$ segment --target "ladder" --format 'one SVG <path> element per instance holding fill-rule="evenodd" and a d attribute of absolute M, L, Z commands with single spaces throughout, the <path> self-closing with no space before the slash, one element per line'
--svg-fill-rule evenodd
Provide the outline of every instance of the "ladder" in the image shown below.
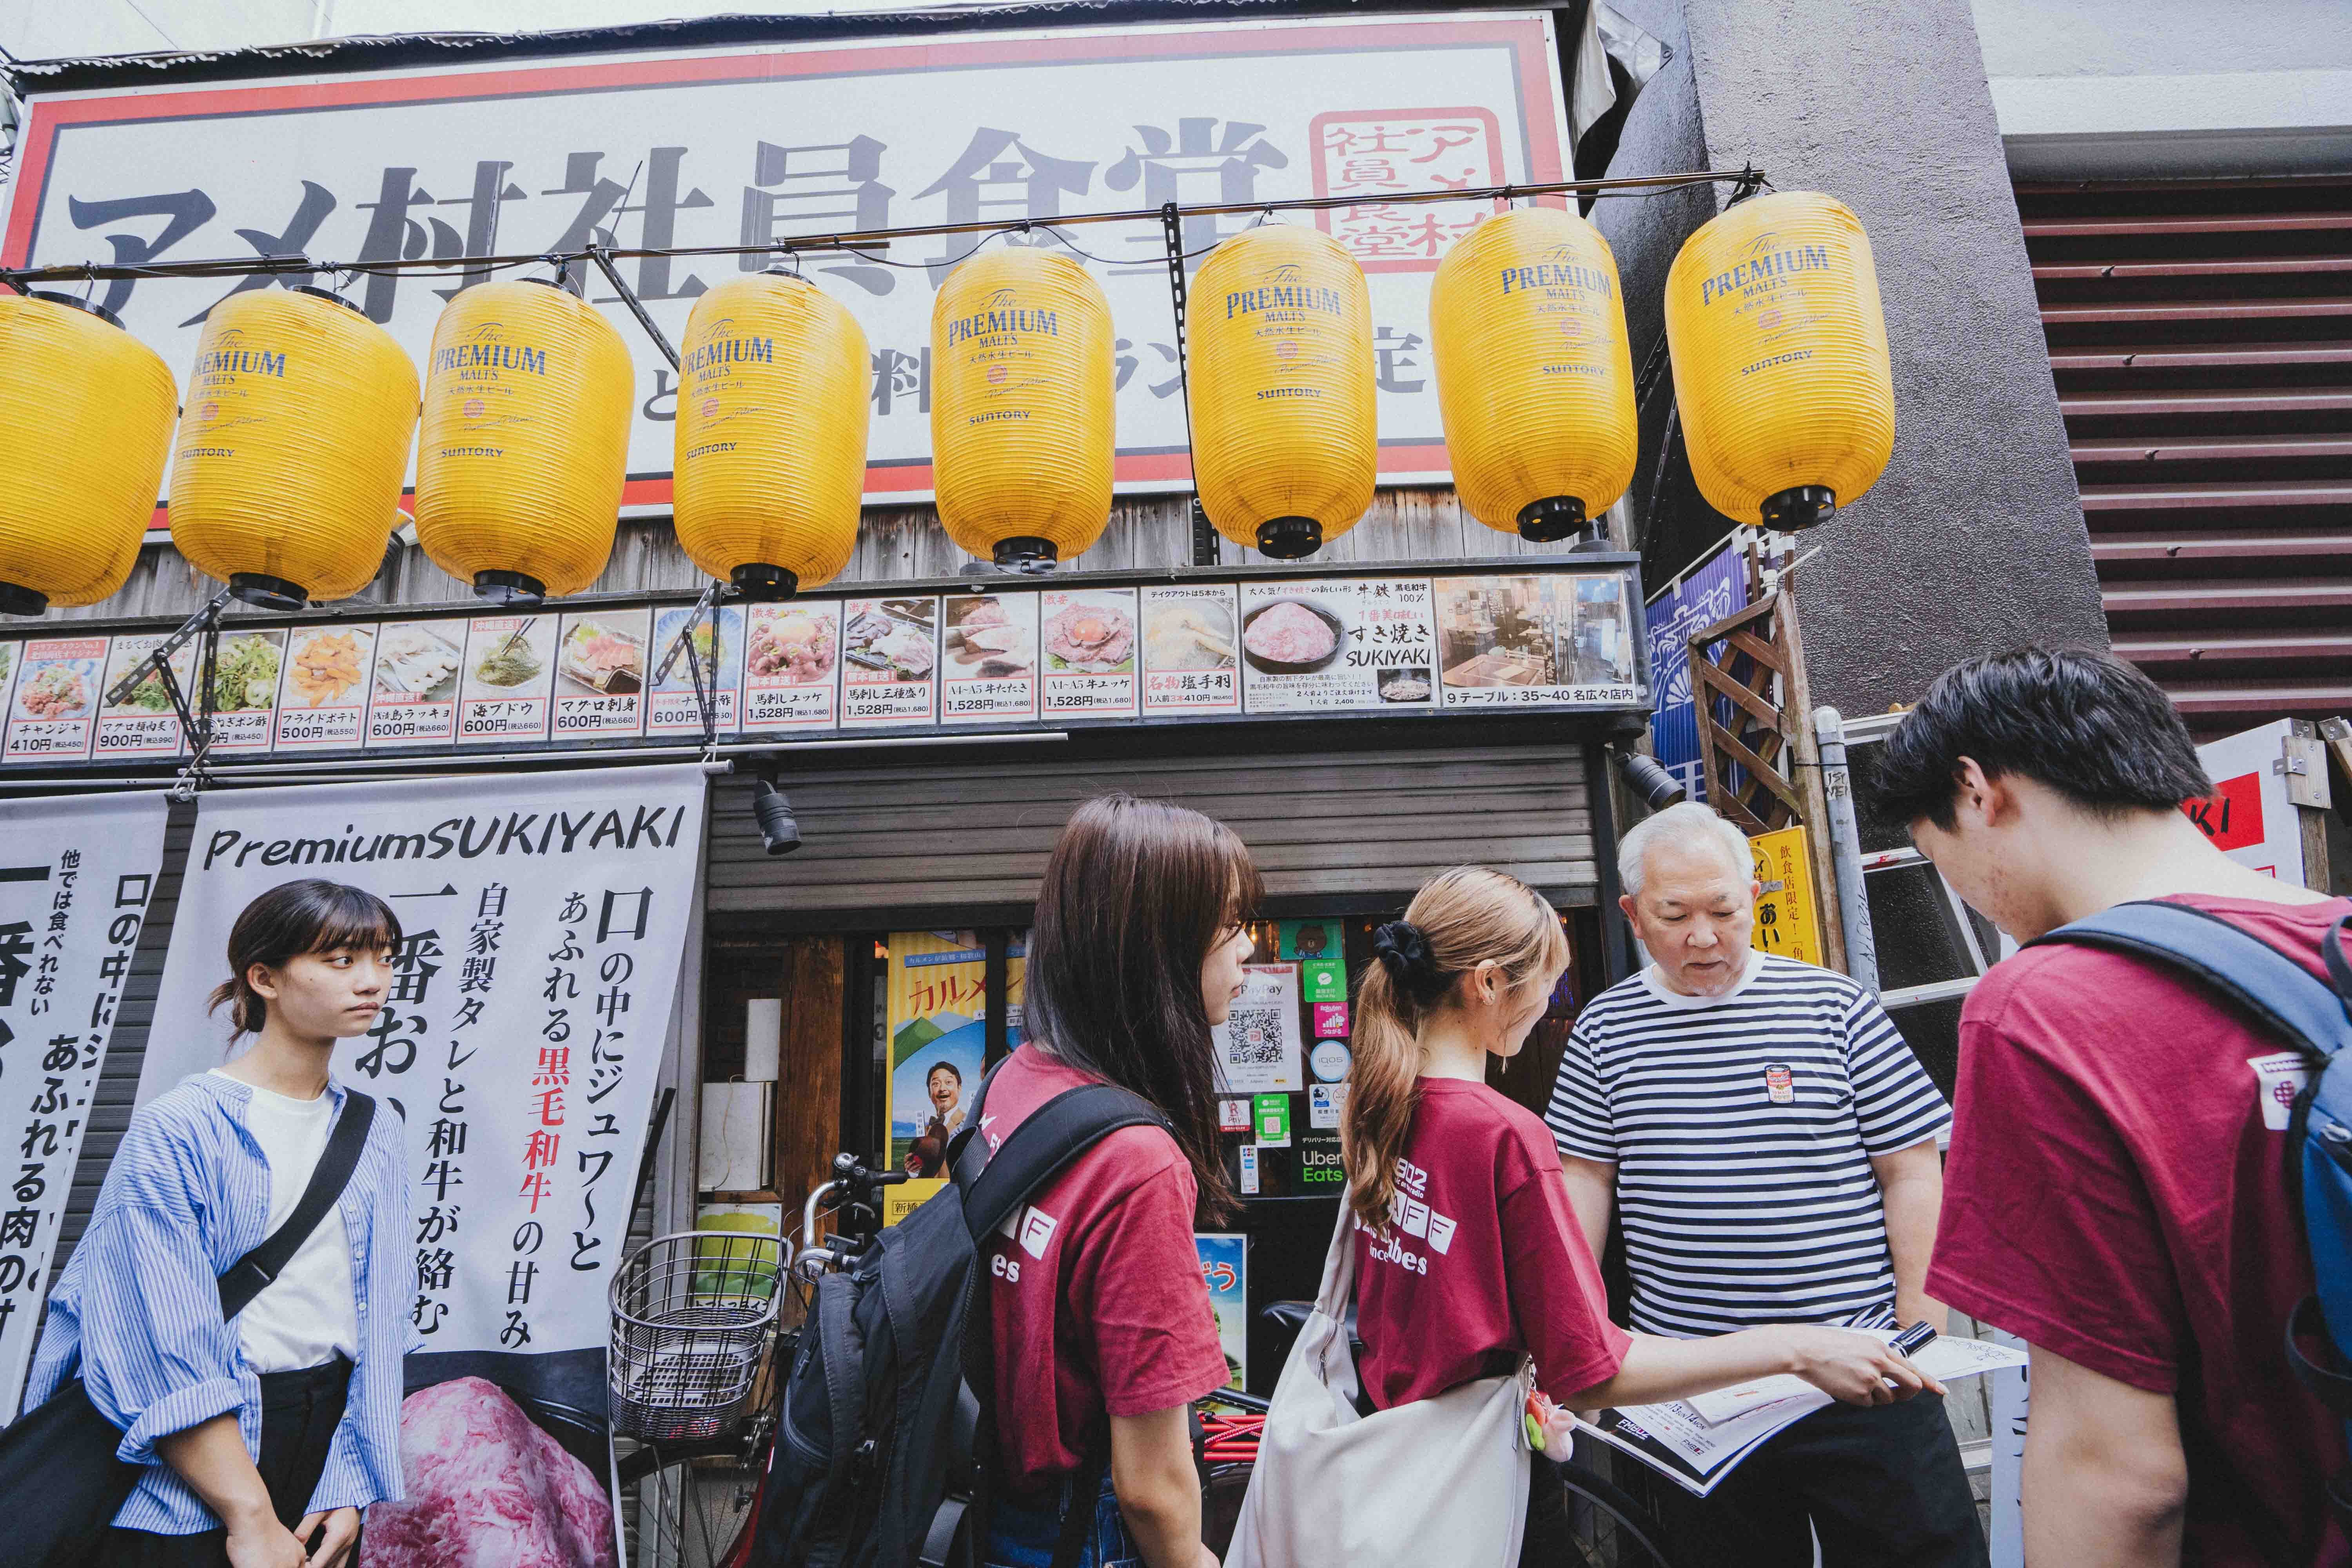
<path fill-rule="evenodd" d="M 1851 805 L 1852 784 L 1843 756 L 1854 748 L 1885 742 L 1903 716 L 1898 712 L 1843 720 L 1832 708 L 1818 708 L 1814 715 L 1822 745 L 1825 785 L 1833 804 L 1827 821 L 1832 863 L 1837 873 L 1841 922 L 1845 929 L 1849 974 L 1876 993 L 1887 1009 L 1964 999 L 1993 963 L 2016 950 L 2006 937 L 2000 937 L 1990 953 L 1969 908 L 1938 873 L 1933 873 L 1952 942 L 1965 972 L 1953 977 L 1886 989 L 1882 987 L 1868 896 L 1868 878 L 1927 865 L 1927 857 L 1909 846 L 1873 851 L 1864 851 Z M 1843 746 L 1832 748 L 1833 735 Z"/>

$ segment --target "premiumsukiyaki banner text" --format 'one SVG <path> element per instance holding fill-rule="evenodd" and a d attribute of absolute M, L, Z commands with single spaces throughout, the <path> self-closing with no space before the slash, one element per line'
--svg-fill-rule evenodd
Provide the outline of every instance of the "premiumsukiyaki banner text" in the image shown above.
<path fill-rule="evenodd" d="M 409 1360 L 412 1388 L 470 1373 L 591 1413 L 603 1411 L 607 1286 L 622 1249 L 694 898 L 705 813 L 705 773 L 688 764 L 482 779 L 293 787 L 205 797 L 193 837 L 139 1095 L 142 1101 L 224 1060 L 229 1025 L 205 1012 L 205 995 L 226 976 L 225 939 L 239 911 L 273 885 L 315 876 L 365 888 L 385 898 L 404 926 L 386 1007 L 370 1032 L 338 1047 L 333 1070 L 404 1120 L 414 1194 L 417 1282 L 412 1312 L 424 1349 Z"/>
<path fill-rule="evenodd" d="M 1347 205 L 1277 216 L 1332 233 L 1365 268 L 1372 293 L 1383 481 L 1444 482 L 1448 477 L 1430 346 L 1429 283 L 1445 248 L 1499 203 L 1396 204 L 1396 194 L 1563 180 L 1570 144 L 1549 13 L 1522 12 L 1278 19 L 621 53 L 554 60 L 467 60 L 409 69 L 134 87 L 31 98 L 19 140 L 0 259 L 12 266 L 100 262 L 143 265 L 299 252 L 326 264 L 622 249 L 750 246 L 933 224 L 1048 224 L 1076 214 L 1152 211 L 1147 219 L 988 240 L 1074 247 L 1109 297 L 1115 327 L 1117 484 L 1128 492 L 1184 489 L 1189 447 L 1160 206 L 1346 196 Z M 930 492 L 931 312 L 939 288 L 982 237 L 955 233 L 809 252 L 801 270 L 857 318 L 870 346 L 868 496 L 916 501 Z M 453 270 L 107 280 L 95 294 L 186 384 L 206 313 L 229 293 L 277 284 L 335 283 L 425 366 L 436 320 L 448 298 L 499 273 Z M 623 332 L 636 365 L 625 505 L 642 513 L 668 510 L 678 380 L 601 277 L 589 276 L 587 296 Z M 758 255 L 629 258 L 625 279 L 674 343 L 707 289 L 772 260 Z M 1188 267 L 1259 217 L 1246 211 L 1180 220 Z"/>
<path fill-rule="evenodd" d="M 162 791 L 131 795 L 12 802 L 0 818 L 0 1131 L 9 1150 L 0 1185 L 0 1417 L 13 1417 L 37 1338 L 41 1305 L 100 1068 L 163 859 L 167 805 Z"/>

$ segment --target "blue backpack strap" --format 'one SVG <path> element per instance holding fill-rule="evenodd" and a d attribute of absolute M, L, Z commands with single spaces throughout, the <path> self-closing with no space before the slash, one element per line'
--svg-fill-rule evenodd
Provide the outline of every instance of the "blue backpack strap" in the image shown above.
<path fill-rule="evenodd" d="M 2137 901 L 2118 905 L 2038 937 L 2027 946 L 2065 942 L 2158 959 L 2193 974 L 2267 1025 L 2319 1068 L 2352 1042 L 2352 990 L 2343 994 L 2293 959 L 2221 916 L 2189 905 L 2166 901 Z M 2341 968 L 2350 981 L 2352 971 L 2340 949 L 2347 921 L 2338 921 L 2324 946 L 2331 950 L 2330 973 Z"/>

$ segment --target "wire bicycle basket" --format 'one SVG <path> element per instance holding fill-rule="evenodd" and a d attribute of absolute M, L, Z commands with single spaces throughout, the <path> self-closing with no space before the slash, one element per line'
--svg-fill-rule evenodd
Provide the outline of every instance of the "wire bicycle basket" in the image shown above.
<path fill-rule="evenodd" d="M 614 1431 L 652 1444 L 707 1441 L 728 1434 L 743 1416 L 777 1316 L 786 1259 L 786 1245 L 775 1237 L 733 1232 L 696 1231 L 656 1237 L 625 1259 L 610 1285 L 609 1405 Z"/>

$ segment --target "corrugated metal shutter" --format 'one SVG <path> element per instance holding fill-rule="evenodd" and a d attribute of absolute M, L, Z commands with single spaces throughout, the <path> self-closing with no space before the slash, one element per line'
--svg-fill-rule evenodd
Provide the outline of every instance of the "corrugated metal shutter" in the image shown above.
<path fill-rule="evenodd" d="M 126 982 L 124 997 L 93 1096 L 89 1122 L 60 1230 L 60 1242 L 53 1261 L 52 1279 L 64 1265 L 85 1228 L 104 1176 L 129 1123 L 132 1112 L 186 858 L 194 827 L 195 808 L 193 803 L 174 803 L 170 808 L 162 872 L 149 906 Z"/>
<path fill-rule="evenodd" d="M 2018 184 L 2017 197 L 2116 651 L 2162 683 L 2200 732 L 2226 733 L 2281 716 L 2318 717 L 2352 710 L 2352 177 Z M 1980 505 L 1999 506 L 1998 454 L 1990 454 Z"/>
<path fill-rule="evenodd" d="M 1032 903 L 1046 856 L 1071 811 L 1087 797 L 1115 790 L 1176 800 L 1229 823 L 1247 842 L 1274 897 L 1407 894 L 1434 870 L 1468 860 L 1504 868 L 1563 901 L 1592 902 L 1598 883 L 1584 757 L 1580 747 L 1557 745 L 1086 762 L 1045 758 L 983 768 L 932 763 L 787 773 L 783 778 L 805 846 L 787 858 L 766 857 L 750 811 L 751 779 L 728 778 L 713 795 L 709 906 L 712 912 L 773 911 L 786 922 L 822 926 L 833 917 Z"/>

